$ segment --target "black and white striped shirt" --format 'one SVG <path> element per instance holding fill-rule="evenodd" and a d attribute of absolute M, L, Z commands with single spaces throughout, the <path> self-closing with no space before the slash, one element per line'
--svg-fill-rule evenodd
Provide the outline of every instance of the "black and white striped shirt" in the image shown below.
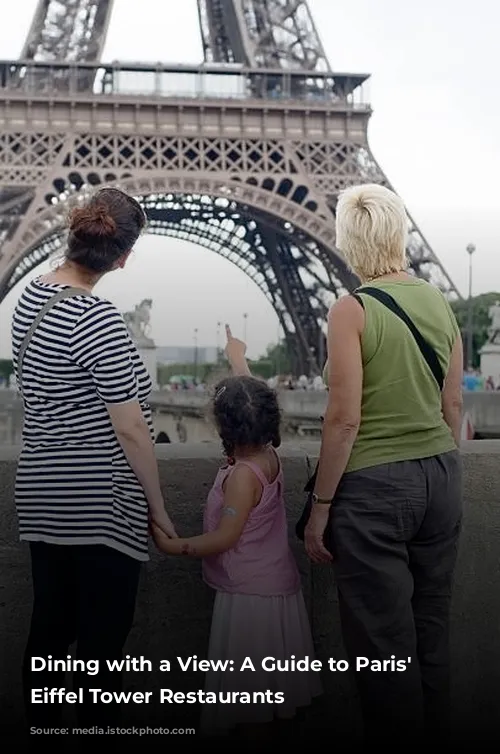
<path fill-rule="evenodd" d="M 43 317 L 25 352 L 22 375 L 17 374 L 17 357 L 22 340 L 41 308 L 62 286 L 34 280 L 26 287 L 15 309 L 12 325 L 12 348 L 19 388 L 23 396 L 25 412 L 22 449 L 17 472 L 15 493 L 21 540 L 60 544 L 104 544 L 143 562 L 148 559 L 148 508 L 143 490 L 127 461 L 113 429 L 106 405 L 138 401 L 153 433 L 150 411 L 146 401 L 152 387 L 150 377 L 132 341 L 122 316 L 110 302 L 89 294 L 61 300 Z"/>

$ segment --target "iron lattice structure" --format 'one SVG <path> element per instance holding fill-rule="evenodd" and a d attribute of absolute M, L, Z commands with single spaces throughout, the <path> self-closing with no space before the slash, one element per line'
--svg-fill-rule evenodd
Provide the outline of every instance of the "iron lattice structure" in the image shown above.
<path fill-rule="evenodd" d="M 206 61 L 199 66 L 104 65 L 99 63 L 112 9 L 112 0 L 40 0 L 20 61 L 0 61 L 0 300 L 29 272 L 63 245 L 66 210 L 99 185 L 119 185 L 141 199 L 149 215 L 151 232 L 198 243 L 232 261 L 255 281 L 276 310 L 298 372 L 317 372 L 324 358 L 324 323 L 330 301 L 358 284 L 335 246 L 334 221 L 337 197 L 342 188 L 371 181 L 390 186 L 369 149 L 367 134 L 371 108 L 363 99 L 363 85 L 369 76 L 332 73 L 306 3 L 299 0 L 197 0 Z M 460 295 L 414 222 L 407 250 L 411 269 L 452 295 Z"/>

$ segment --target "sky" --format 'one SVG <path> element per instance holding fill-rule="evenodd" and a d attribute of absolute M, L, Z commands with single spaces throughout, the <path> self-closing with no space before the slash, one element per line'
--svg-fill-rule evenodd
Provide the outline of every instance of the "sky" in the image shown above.
<path fill-rule="evenodd" d="M 336 71 L 370 73 L 370 99 L 373 109 L 368 138 L 375 157 L 404 201 L 420 229 L 463 294 L 467 293 L 469 260 L 465 248 L 471 241 L 477 247 L 473 260 L 473 294 L 500 289 L 500 99 L 498 95 L 500 4 L 497 0 L 405 0 L 310 0 L 309 4 L 332 68 Z M 158 345 L 193 345 L 195 328 L 199 345 L 216 345 L 217 322 L 229 322 L 237 336 L 243 337 L 245 313 L 248 354 L 254 358 L 279 337 L 277 317 L 261 291 L 241 270 L 209 250 L 171 239 L 146 236 L 139 242 L 128 267 L 100 281 L 96 292 L 112 300 L 124 312 L 145 298 L 153 298 L 152 335 Z M 196 0 L 116 0 L 102 60 L 199 63 L 202 58 Z M 0 59 L 14 58 L 19 55 L 37 0 L 16 0 L 16 15 L 5 16 L 0 28 Z M 0 304 L 0 358 L 10 356 L 10 321 L 13 308 L 27 277 Z M 39 267 L 30 277 L 50 269 L 47 263 Z"/>

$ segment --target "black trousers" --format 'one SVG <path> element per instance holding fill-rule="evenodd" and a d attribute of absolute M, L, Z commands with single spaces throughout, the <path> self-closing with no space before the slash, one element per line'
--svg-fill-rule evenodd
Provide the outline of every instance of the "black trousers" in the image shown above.
<path fill-rule="evenodd" d="M 355 676 L 361 704 L 366 742 L 370 746 L 376 742 L 390 748 L 428 739 L 435 744 L 448 741 L 450 716 L 450 682 L 449 621 L 452 586 L 462 514 L 461 460 L 458 451 L 423 460 L 388 464 L 346 474 L 339 487 L 331 513 L 331 530 L 334 546 L 334 562 L 344 643 L 352 667 L 361 666 L 365 657 L 370 663 L 393 659 L 408 662 L 406 671 L 379 670 L 377 664 L 357 670 Z"/>
<path fill-rule="evenodd" d="M 92 688 L 107 691 L 121 691 L 121 672 L 107 670 L 105 660 L 121 659 L 124 645 L 132 626 L 140 572 L 140 562 L 106 546 L 96 545 L 56 545 L 36 542 L 30 544 L 34 600 L 30 631 L 23 664 L 23 681 L 25 705 L 29 726 L 52 728 L 60 726 L 63 704 L 50 704 L 32 703 L 32 689 L 65 688 L 70 692 L 64 672 L 32 671 L 32 657 L 67 659 L 69 647 L 76 641 L 76 658 L 82 660 L 99 660 L 100 672 L 96 676 L 77 671 L 73 678 L 73 688 L 83 688 L 85 703 L 75 705 L 79 726 L 84 727 L 114 725 L 118 723 L 119 704 L 94 704 L 87 689 Z"/>

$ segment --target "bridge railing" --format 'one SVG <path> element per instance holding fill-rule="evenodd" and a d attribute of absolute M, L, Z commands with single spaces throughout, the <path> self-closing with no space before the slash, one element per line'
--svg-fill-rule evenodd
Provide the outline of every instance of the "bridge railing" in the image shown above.
<path fill-rule="evenodd" d="M 99 64 L 45 63 L 29 61 L 0 61 L 0 90 L 32 96 L 74 96 L 81 95 L 104 96 L 126 96 L 156 98 L 178 97 L 192 99 L 204 99 L 211 98 L 236 100 L 255 99 L 293 100 L 331 106 L 337 104 L 354 109 L 369 109 L 363 85 L 368 79 L 367 75 L 248 69 L 241 66 L 215 66 L 149 65 L 115 62 L 111 64 Z"/>

